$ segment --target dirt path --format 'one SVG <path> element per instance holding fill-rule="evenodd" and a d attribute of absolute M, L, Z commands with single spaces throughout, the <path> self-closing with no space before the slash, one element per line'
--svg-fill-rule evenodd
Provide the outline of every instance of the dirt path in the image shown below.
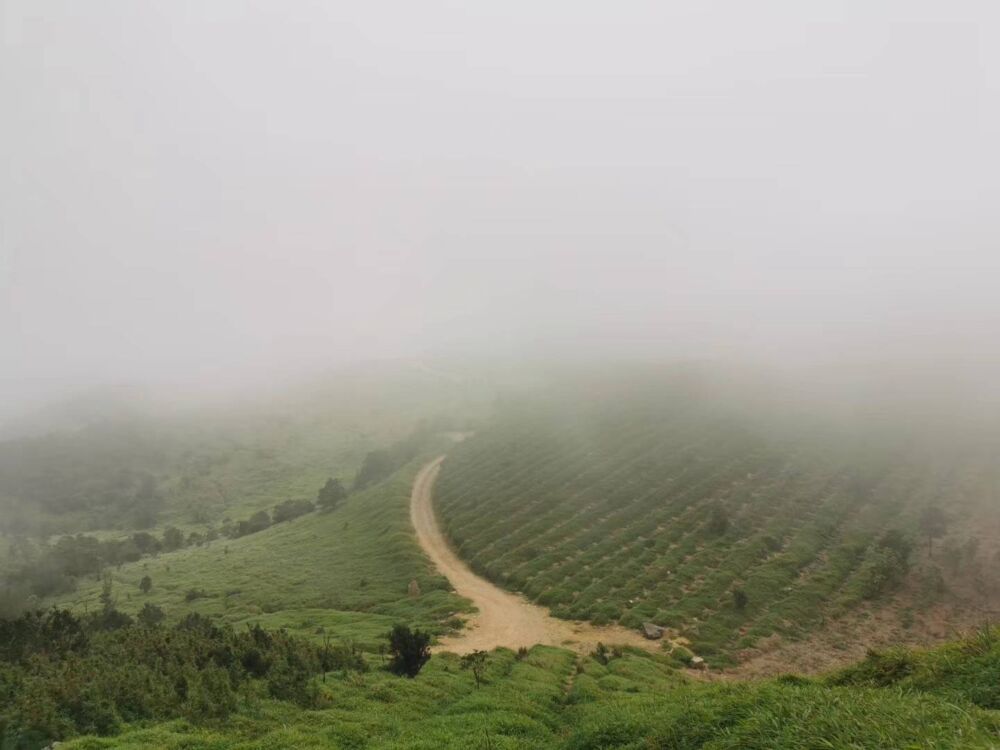
<path fill-rule="evenodd" d="M 417 475 L 411 495 L 410 514 L 420 545 L 441 573 L 446 576 L 457 593 L 471 600 L 479 611 L 468 620 L 466 628 L 461 634 L 444 638 L 436 649 L 464 653 L 479 649 L 488 650 L 501 646 L 514 649 L 540 644 L 566 647 L 581 652 L 590 652 L 598 642 L 636 646 L 651 651 L 660 651 L 660 642 L 646 640 L 640 633 L 617 626 L 599 627 L 585 622 L 577 622 L 554 618 L 543 608 L 527 601 L 523 596 L 505 591 L 473 573 L 451 548 L 438 525 L 432 502 L 432 490 L 444 456 L 440 456 L 423 467 Z"/>

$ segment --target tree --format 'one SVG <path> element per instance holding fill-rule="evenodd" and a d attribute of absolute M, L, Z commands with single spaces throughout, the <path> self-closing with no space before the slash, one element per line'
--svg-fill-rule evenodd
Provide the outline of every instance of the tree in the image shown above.
<path fill-rule="evenodd" d="M 113 593 L 113 581 L 110 575 L 104 575 L 102 582 L 102 590 L 99 599 L 103 611 L 107 612 L 114 609 L 116 602 Z"/>
<path fill-rule="evenodd" d="M 312 502 L 307 500 L 287 500 L 273 508 L 271 516 L 272 523 L 276 524 L 291 520 L 308 513 L 312 512 L 315 508 Z"/>
<path fill-rule="evenodd" d="M 708 530 L 714 535 L 720 536 L 726 532 L 729 526 L 729 520 L 728 515 L 724 507 L 717 502 L 712 505 L 708 522 Z"/>
<path fill-rule="evenodd" d="M 154 627 L 160 624 L 164 620 L 166 616 L 163 610 L 158 606 L 147 602 L 139 612 L 137 616 L 138 622 L 142 625 L 148 627 Z"/>
<path fill-rule="evenodd" d="M 919 524 L 922 532 L 927 538 L 928 542 L 928 550 L 929 556 L 933 556 L 933 540 L 942 537 L 946 534 L 949 522 L 947 515 L 937 505 L 928 505 L 922 513 Z"/>
<path fill-rule="evenodd" d="M 146 532 L 136 532 L 131 538 L 133 543 L 141 554 L 151 554 L 159 551 L 161 544 L 153 535 Z"/>
<path fill-rule="evenodd" d="M 180 549 L 184 544 L 184 536 L 183 532 L 173 526 L 166 528 L 163 534 L 162 546 L 164 550 L 169 551 Z"/>
<path fill-rule="evenodd" d="M 407 625 L 397 624 L 387 635 L 391 657 L 389 665 L 390 671 L 400 676 L 415 677 L 430 658 L 430 635 L 420 630 L 411 630 Z"/>
<path fill-rule="evenodd" d="M 910 539 L 898 529 L 889 529 L 882 534 L 877 543 L 879 547 L 887 549 L 892 551 L 902 563 L 906 563 L 908 560 L 912 551 L 912 543 Z"/>
<path fill-rule="evenodd" d="M 132 521 L 134 526 L 138 528 L 150 528 L 156 525 L 157 516 L 156 509 L 147 503 L 137 503 L 132 512 Z"/>
<path fill-rule="evenodd" d="M 152 581 L 149 575 L 144 575 L 140 582 L 139 587 L 140 591 L 144 594 L 148 594 L 152 587 Z"/>
<path fill-rule="evenodd" d="M 240 521 L 235 531 L 235 536 L 240 537 L 259 532 L 268 528 L 271 524 L 271 518 L 267 511 L 257 511 L 249 520 Z"/>
<path fill-rule="evenodd" d="M 896 529 L 888 529 L 866 550 L 856 575 L 856 586 L 864 598 L 874 598 L 899 586 L 905 578 L 909 570 L 909 559 L 912 548 L 912 544 L 908 537 Z"/>
<path fill-rule="evenodd" d="M 602 665 L 607 665 L 609 661 L 609 650 L 602 642 L 598 642 L 595 650 L 591 652 L 591 656 Z"/>
<path fill-rule="evenodd" d="M 382 449 L 368 452 L 355 478 L 353 487 L 355 491 L 363 489 L 390 475 L 396 469 L 396 463 L 388 450 Z"/>
<path fill-rule="evenodd" d="M 107 563 L 116 565 L 118 567 L 127 562 L 134 562 L 140 559 L 142 555 L 141 552 L 131 539 L 109 541 L 103 543 L 104 556 Z"/>
<path fill-rule="evenodd" d="M 159 500 L 156 491 L 156 485 L 154 477 L 148 474 L 143 476 L 134 497 L 132 515 L 133 522 L 136 527 L 142 529 L 149 528 L 155 525 Z"/>
<path fill-rule="evenodd" d="M 732 596 L 734 605 L 737 610 L 744 610 L 749 602 L 749 597 L 742 588 L 736 588 L 732 590 Z"/>
<path fill-rule="evenodd" d="M 461 668 L 464 670 L 471 670 L 474 677 L 477 689 L 481 686 L 482 677 L 485 671 L 488 655 L 486 651 L 480 650 L 474 651 L 461 657 Z"/>
<path fill-rule="evenodd" d="M 116 609 L 116 603 L 113 593 L 113 584 L 110 575 L 106 575 L 103 580 L 102 591 L 99 598 L 102 607 L 100 612 L 90 616 L 90 627 L 101 630 L 112 631 L 127 627 L 132 624 L 132 617 Z"/>
<path fill-rule="evenodd" d="M 318 653 L 319 663 L 322 674 L 322 679 L 325 684 L 327 673 L 335 667 L 336 661 L 330 637 L 324 630 L 323 639 L 323 644 Z"/>
<path fill-rule="evenodd" d="M 325 484 L 319 491 L 317 498 L 317 502 L 321 509 L 328 511 L 335 509 L 347 496 L 347 492 L 338 479 L 333 478 L 329 478 Z"/>

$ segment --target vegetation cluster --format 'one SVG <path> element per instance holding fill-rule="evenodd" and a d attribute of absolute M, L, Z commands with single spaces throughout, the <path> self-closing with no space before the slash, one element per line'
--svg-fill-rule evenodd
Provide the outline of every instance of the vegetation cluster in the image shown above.
<path fill-rule="evenodd" d="M 318 644 L 255 626 L 240 632 L 214 624 L 210 619 L 192 613 L 168 628 L 142 612 L 136 622 L 110 605 L 98 613 L 81 618 L 66 610 L 35 611 L 0 623 L 0 739 L 2 747 L 26 747 L 79 734 L 112 735 L 127 723 L 183 717 L 195 722 L 224 719 L 249 700 L 264 697 L 290 701 L 302 707 L 315 706 L 320 692 L 313 676 L 333 670 L 365 670 L 365 660 L 350 647 Z"/>
<path fill-rule="evenodd" d="M 165 684 L 157 695 L 173 707 L 164 711 L 178 718 L 105 725 L 105 731 L 66 742 L 65 749 L 227 747 L 261 750 L 272 747 L 419 749 L 513 748 L 517 750 L 635 750 L 648 747 L 719 750 L 762 750 L 833 747 L 873 750 L 904 748 L 988 750 L 1000 741 L 1000 718 L 990 705 L 996 698 L 995 676 L 1000 660 L 996 631 L 988 631 L 940 649 L 874 656 L 851 670 L 820 678 L 787 677 L 739 683 L 706 683 L 687 679 L 670 666 L 668 658 L 625 648 L 603 648 L 586 657 L 553 647 L 433 656 L 412 680 L 376 666 L 380 657 L 365 656 L 372 668 L 360 672 L 350 663 L 336 667 L 323 680 L 318 656 L 307 647 L 301 658 L 316 671 L 306 691 L 286 693 L 283 680 L 277 680 L 279 699 L 272 694 L 270 674 L 257 678 L 243 663 L 251 652 L 265 654 L 280 663 L 287 645 L 267 647 L 266 638 L 282 644 L 281 634 L 252 632 L 212 638 L 195 623 L 193 629 L 157 630 L 152 643 L 168 650 L 164 637 L 195 648 L 217 679 L 210 688 L 189 679 L 187 695 L 228 695 L 230 650 L 240 676 L 232 701 L 179 699 L 177 684 Z M 141 658 L 149 649 L 130 643 L 123 652 Z M 127 640 L 141 632 L 123 629 L 110 636 Z M 93 644 L 109 637 L 91 636 Z"/>

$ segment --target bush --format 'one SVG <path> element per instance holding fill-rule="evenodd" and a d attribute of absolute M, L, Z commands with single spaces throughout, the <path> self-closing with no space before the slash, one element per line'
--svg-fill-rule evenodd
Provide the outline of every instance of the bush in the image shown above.
<path fill-rule="evenodd" d="M 140 611 L 137 616 L 137 621 L 142 625 L 148 627 L 153 627 L 159 625 L 164 621 L 166 616 L 163 610 L 158 606 L 147 602 Z"/>
<path fill-rule="evenodd" d="M 249 520 L 240 521 L 233 532 L 233 536 L 237 538 L 262 531 L 268 528 L 271 524 L 271 518 L 267 511 L 257 511 Z"/>
<path fill-rule="evenodd" d="M 349 670 L 357 672 L 367 672 L 368 666 L 360 649 L 353 643 L 341 645 L 332 645 L 326 641 L 319 651 L 320 666 L 323 673 L 336 670 Z"/>
<path fill-rule="evenodd" d="M 311 512 L 316 509 L 313 503 L 307 500 L 287 500 L 274 508 L 271 515 L 272 523 L 276 524 L 288 521 Z"/>
<path fill-rule="evenodd" d="M 729 517 L 725 508 L 720 503 L 714 503 L 711 507 L 707 527 L 711 535 L 719 536 L 723 535 L 729 528 Z"/>
<path fill-rule="evenodd" d="M 162 547 L 165 551 L 171 551 L 179 549 L 184 546 L 184 537 L 183 532 L 174 527 L 169 527 L 163 532 Z"/>
<path fill-rule="evenodd" d="M 326 511 L 331 511 L 341 504 L 347 498 L 347 492 L 339 480 L 334 478 L 329 478 L 324 485 L 319 491 L 317 498 L 317 503 L 322 510 Z"/>
<path fill-rule="evenodd" d="M 430 658 L 429 644 L 431 635 L 419 630 L 411 630 L 407 625 L 397 624 L 387 635 L 391 657 L 389 668 L 394 674 L 414 678 Z"/>
<path fill-rule="evenodd" d="M 905 650 L 899 649 L 885 652 L 869 650 L 865 660 L 836 674 L 829 679 L 831 685 L 844 685 L 882 687 L 893 685 L 912 674 L 917 666 L 912 654 Z"/>
<path fill-rule="evenodd" d="M 464 670 L 470 670 L 472 671 L 477 689 L 481 687 L 481 683 L 486 668 L 488 656 L 487 652 L 480 650 L 474 650 L 474 651 L 461 657 L 461 668 Z"/>
<path fill-rule="evenodd" d="M 395 442 L 386 449 L 376 450 L 367 454 L 354 480 L 353 490 L 358 491 L 378 482 L 389 476 L 415 458 L 426 443 L 432 432 L 425 426 L 421 426 L 405 439 Z"/>

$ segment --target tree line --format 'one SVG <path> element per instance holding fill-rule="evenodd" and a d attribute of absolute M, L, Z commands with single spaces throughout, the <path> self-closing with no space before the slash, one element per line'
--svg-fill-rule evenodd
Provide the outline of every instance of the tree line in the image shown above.
<path fill-rule="evenodd" d="M 146 720 L 159 721 L 182 717 L 196 723 L 226 719 L 244 699 L 263 694 L 304 707 L 318 707 L 323 693 L 317 678 L 331 672 L 364 672 L 370 668 L 363 654 L 353 645 L 334 644 L 326 637 L 320 645 L 280 630 L 267 630 L 255 624 L 242 631 L 218 625 L 205 616 L 191 613 L 172 626 L 164 626 L 162 610 L 154 620 L 145 616 L 148 604 L 136 619 L 116 609 L 109 584 L 105 587 L 101 611 L 82 616 L 65 609 L 27 612 L 14 619 L 0 620 L 0 748 L 37 747 L 79 734 L 113 735 L 124 723 Z M 398 624 L 386 636 L 390 661 L 384 667 L 398 676 L 415 677 L 430 658 L 430 634 Z M 474 664 L 478 683 L 483 664 Z"/>

